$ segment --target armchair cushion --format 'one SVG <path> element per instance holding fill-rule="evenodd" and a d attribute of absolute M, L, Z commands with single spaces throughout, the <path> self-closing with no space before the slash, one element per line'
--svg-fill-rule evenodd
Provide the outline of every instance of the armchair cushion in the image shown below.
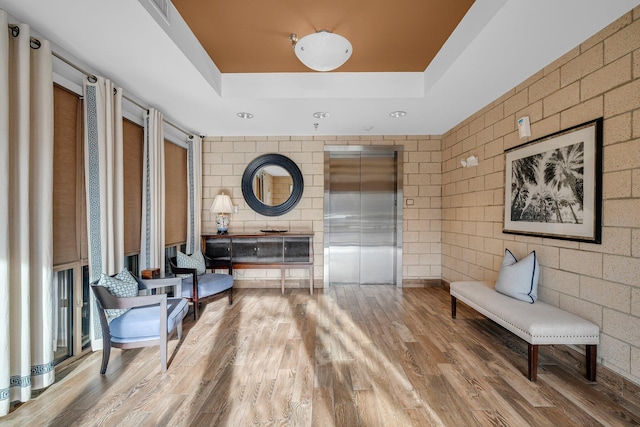
<path fill-rule="evenodd" d="M 233 284 L 233 276 L 226 274 L 209 273 L 198 276 L 198 294 L 199 298 L 202 298 L 216 294 L 232 288 Z M 193 298 L 193 275 L 187 275 L 189 276 L 183 279 L 182 288 L 182 298 Z"/>
<path fill-rule="evenodd" d="M 122 298 L 125 297 L 134 297 L 138 295 L 138 284 L 135 278 L 125 269 L 112 278 L 104 273 L 102 273 L 97 285 L 105 287 L 110 294 L 116 297 Z M 126 308 L 122 309 L 107 309 L 105 311 L 110 322 L 130 310 L 131 309 Z"/>
<path fill-rule="evenodd" d="M 198 275 L 203 275 L 206 271 L 206 265 L 204 257 L 201 251 L 196 251 L 191 255 L 187 255 L 182 252 L 178 251 L 176 259 L 177 267 L 182 268 L 195 268 Z M 189 277 L 189 274 L 180 274 L 179 277 Z"/>
<path fill-rule="evenodd" d="M 160 308 L 157 304 L 152 306 L 138 307 L 130 309 L 125 313 L 118 317 L 112 320 L 109 326 L 112 342 L 121 343 L 135 342 L 149 340 L 157 340 L 160 336 Z M 188 303 L 186 299 L 182 298 L 167 298 L 167 331 L 170 332 L 180 323 L 185 316 L 188 310 Z"/>

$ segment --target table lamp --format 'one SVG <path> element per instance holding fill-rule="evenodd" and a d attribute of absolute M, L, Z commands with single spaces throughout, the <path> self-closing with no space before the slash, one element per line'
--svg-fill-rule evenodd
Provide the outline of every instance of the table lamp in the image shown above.
<path fill-rule="evenodd" d="M 216 217 L 216 222 L 217 226 L 218 234 L 227 234 L 228 230 L 229 220 L 229 213 L 233 212 L 233 207 L 232 202 L 229 195 L 222 193 L 216 196 L 210 208 L 210 211 L 218 214 Z"/>

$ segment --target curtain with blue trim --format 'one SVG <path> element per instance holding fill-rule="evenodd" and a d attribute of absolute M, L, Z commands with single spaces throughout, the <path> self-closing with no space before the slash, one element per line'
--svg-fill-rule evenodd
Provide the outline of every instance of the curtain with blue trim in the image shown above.
<path fill-rule="evenodd" d="M 124 265 L 123 148 L 122 89 L 116 86 L 109 80 L 102 77 L 91 76 L 84 79 L 84 121 L 85 169 L 90 282 L 97 281 L 102 273 L 111 275 L 121 271 Z M 92 350 L 102 350 L 102 339 L 95 297 L 91 291 L 91 324 L 90 333 Z"/>
<path fill-rule="evenodd" d="M 201 250 L 201 223 L 202 189 L 202 138 L 197 135 L 192 135 L 187 142 L 187 169 L 188 173 L 187 180 L 188 188 L 187 221 L 187 240 L 186 249 L 187 253 L 193 253 L 197 250 Z"/>
<path fill-rule="evenodd" d="M 141 244 L 139 260 L 140 271 L 153 268 L 159 268 L 162 274 L 165 270 L 165 175 L 163 114 L 152 108 L 146 113 L 144 131 L 143 168 L 143 185 L 141 229 Z"/>
<path fill-rule="evenodd" d="M 54 382 L 53 277 L 52 211 L 53 151 L 53 92 L 51 47 L 48 41 L 31 39 L 29 26 L 22 23 L 8 28 L 8 15 L 0 9 L 0 60 L 0 417 L 8 413 L 12 402 L 30 400 L 32 391 L 49 386 Z"/>

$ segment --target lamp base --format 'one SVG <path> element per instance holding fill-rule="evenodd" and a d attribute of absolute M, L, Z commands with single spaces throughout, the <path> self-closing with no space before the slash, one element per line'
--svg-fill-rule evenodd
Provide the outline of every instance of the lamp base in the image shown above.
<path fill-rule="evenodd" d="M 219 213 L 216 217 L 216 222 L 218 233 L 219 234 L 227 234 L 228 230 L 229 221 L 229 217 L 227 214 L 223 213 Z"/>

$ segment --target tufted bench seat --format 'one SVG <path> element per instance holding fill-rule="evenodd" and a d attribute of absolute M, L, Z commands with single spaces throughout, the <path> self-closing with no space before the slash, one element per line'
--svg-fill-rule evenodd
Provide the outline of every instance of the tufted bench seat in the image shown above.
<path fill-rule="evenodd" d="M 451 282 L 450 287 L 452 318 L 456 319 L 456 303 L 458 299 L 485 316 L 524 340 L 528 343 L 528 379 L 535 382 L 537 376 L 538 350 L 538 345 L 561 344 L 586 344 L 586 376 L 589 381 L 596 381 L 596 365 L 597 345 L 599 341 L 599 327 L 593 323 L 549 304 L 539 301 L 532 304 L 515 299 L 495 291 L 493 285 L 487 282 L 465 281 L 463 282 Z"/>

